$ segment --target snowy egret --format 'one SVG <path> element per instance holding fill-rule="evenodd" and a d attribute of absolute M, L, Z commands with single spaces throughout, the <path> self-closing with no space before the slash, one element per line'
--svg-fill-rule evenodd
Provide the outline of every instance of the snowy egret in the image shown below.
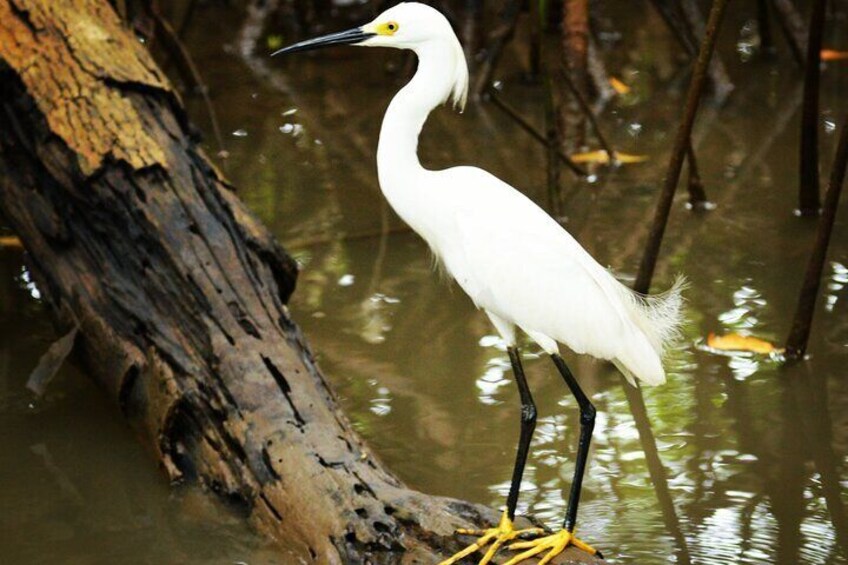
<path fill-rule="evenodd" d="M 595 419 L 595 409 L 558 352 L 558 342 L 576 352 L 612 361 L 632 384 L 637 380 L 653 385 L 666 381 L 661 356 L 681 321 L 680 283 L 661 296 L 643 297 L 626 288 L 598 263 L 555 220 L 522 193 L 480 168 L 461 166 L 433 172 L 422 167 L 417 156 L 418 137 L 431 110 L 450 100 L 460 111 L 465 105 L 468 89 L 468 69 L 460 43 L 446 18 L 435 8 L 412 2 L 396 5 L 361 27 L 300 42 L 277 51 L 273 55 L 304 51 L 337 44 L 408 49 L 417 53 L 418 68 L 412 80 L 393 97 L 383 120 L 377 152 L 379 185 L 391 206 L 428 244 L 445 269 L 488 317 L 505 342 L 521 398 L 520 438 L 506 508 L 496 528 L 458 533 L 480 536 L 477 541 L 442 563 L 451 564 L 489 546 L 480 564 L 489 563 L 501 546 L 511 542 L 510 549 L 524 550 L 507 562 L 512 565 L 544 552 L 545 564 L 571 544 L 592 554 L 598 553 L 574 536 L 579 497 Z M 513 523 L 523 473 L 536 420 L 536 408 L 523 371 L 516 339 L 517 326 L 550 355 L 580 409 L 580 437 L 570 495 L 562 530 L 546 536 L 540 529 L 518 530 Z"/>

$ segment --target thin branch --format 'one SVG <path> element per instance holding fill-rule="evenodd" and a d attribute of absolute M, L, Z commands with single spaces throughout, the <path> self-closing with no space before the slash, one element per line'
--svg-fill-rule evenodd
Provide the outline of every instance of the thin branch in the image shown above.
<path fill-rule="evenodd" d="M 590 34 L 588 45 L 587 71 L 596 96 L 596 101 L 595 108 L 603 107 L 610 100 L 615 96 L 615 91 L 609 83 L 609 76 L 598 46 L 594 37 Z M 592 23 L 590 18 L 590 31 Z"/>
<path fill-rule="evenodd" d="M 192 90 L 200 94 L 202 98 L 208 114 L 214 137 L 220 152 L 225 150 L 224 144 L 216 112 L 209 95 L 209 90 L 204 81 L 201 74 L 192 57 L 185 47 L 179 36 L 171 25 L 159 12 L 155 3 L 150 6 L 150 15 L 154 22 L 157 35 L 171 54 L 176 65 L 184 79 L 188 82 Z"/>
<path fill-rule="evenodd" d="M 502 100 L 497 92 L 494 88 L 490 88 L 488 93 L 493 104 L 514 120 L 523 130 L 540 143 L 547 146 L 548 142 L 546 136 L 539 132 L 533 125 L 528 122 L 513 108 L 508 104 Z M 561 161 L 579 177 L 584 177 L 588 176 L 588 172 L 573 161 L 570 157 L 560 150 L 557 150 L 556 154 Z"/>
<path fill-rule="evenodd" d="M 520 0 L 508 0 L 500 14 L 500 24 L 494 29 L 490 35 L 484 58 L 478 68 L 478 74 L 472 89 L 474 97 L 478 99 L 489 90 L 494 72 L 500 59 L 503 50 L 514 35 L 520 14 L 522 4 Z"/>
<path fill-rule="evenodd" d="M 818 214 L 820 206 L 820 190 L 818 144 L 819 98 L 821 52 L 823 28 L 824 28 L 826 0 L 813 0 L 807 46 L 807 56 L 805 70 L 800 145 L 799 214 L 805 216 Z"/>
<path fill-rule="evenodd" d="M 461 28 L 466 59 L 473 66 L 476 62 L 477 57 L 480 47 L 480 37 L 483 30 L 484 20 L 482 17 L 483 11 L 483 0 L 465 0 L 464 9 L 462 13 Z"/>
<path fill-rule="evenodd" d="M 728 0 L 714 0 L 710 11 L 709 18 L 689 87 L 683 119 L 677 132 L 662 192 L 656 210 L 648 240 L 634 286 L 638 292 L 647 293 L 652 279 L 674 196 L 681 172 L 686 151 L 690 142 L 693 125 L 706 79 L 709 65 Z"/>
<path fill-rule="evenodd" d="M 190 0 L 179 26 L 177 33 L 177 36 L 183 40 L 192 22 L 197 6 L 198 0 Z"/>
<path fill-rule="evenodd" d="M 799 66 L 804 69 L 805 63 L 804 54 L 807 48 L 807 43 L 806 39 L 808 34 L 804 21 L 791 0 L 771 0 L 774 11 L 791 51 L 794 59 Z"/>
<path fill-rule="evenodd" d="M 719 103 L 724 101 L 735 88 L 729 77 L 727 70 L 719 55 L 714 53 L 710 61 L 707 71 L 715 102 Z M 702 12 L 696 0 L 678 0 L 680 5 L 683 16 L 695 44 L 702 42 L 706 28 Z"/>
<path fill-rule="evenodd" d="M 550 213 L 557 217 L 561 216 L 562 205 L 560 191 L 560 167 L 558 161 L 558 155 L 561 150 L 560 135 L 555 108 L 554 91 L 553 82 L 549 74 L 545 72 L 544 82 L 545 86 L 544 115 L 546 150 L 546 175 L 548 194 L 548 204 Z"/>
<path fill-rule="evenodd" d="M 814 246 L 809 260 L 792 327 L 786 343 L 786 357 L 788 361 L 796 361 L 802 358 L 806 350 L 816 303 L 830 239 L 848 162 L 848 116 L 846 116 L 842 128 L 827 190 Z"/>
<path fill-rule="evenodd" d="M 610 163 L 614 165 L 618 163 L 616 155 L 607 141 L 606 137 L 603 134 L 595 116 L 585 98 L 574 83 L 567 69 L 560 67 L 560 76 L 577 102 L 581 110 L 589 122 L 602 148 L 607 154 Z"/>
<path fill-rule="evenodd" d="M 697 44 L 688 27 L 683 20 L 683 16 L 680 10 L 680 5 L 676 2 L 669 2 L 666 0 L 651 0 L 651 3 L 660 15 L 680 45 L 690 57 L 695 55 L 697 51 Z"/>
<path fill-rule="evenodd" d="M 680 45 L 689 57 L 696 57 L 698 50 L 698 43 L 702 40 L 705 27 L 701 13 L 696 3 L 689 1 L 652 0 L 652 4 L 665 22 Z M 722 62 L 717 58 L 711 62 L 708 72 L 717 100 L 724 100 L 733 89 L 727 72 Z"/>
<path fill-rule="evenodd" d="M 687 182 L 687 187 L 689 195 L 689 203 L 690 209 L 699 211 L 708 210 L 710 207 L 700 174 L 696 156 L 692 142 L 690 138 L 687 148 L 688 177 Z"/>
<path fill-rule="evenodd" d="M 772 56 L 775 52 L 774 40 L 773 40 L 769 16 L 769 9 L 767 0 L 757 0 L 757 11 L 758 33 L 760 44 L 760 53 L 765 56 Z"/>

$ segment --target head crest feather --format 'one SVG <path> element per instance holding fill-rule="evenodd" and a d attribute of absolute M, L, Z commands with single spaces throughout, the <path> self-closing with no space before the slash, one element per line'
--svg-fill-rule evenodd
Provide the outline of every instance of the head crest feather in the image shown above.
<path fill-rule="evenodd" d="M 458 40 L 454 36 L 456 67 L 454 77 L 454 83 L 451 91 L 450 98 L 454 108 L 460 112 L 464 111 L 467 101 L 469 86 L 469 74 L 468 67 L 464 52 L 461 45 Z"/>

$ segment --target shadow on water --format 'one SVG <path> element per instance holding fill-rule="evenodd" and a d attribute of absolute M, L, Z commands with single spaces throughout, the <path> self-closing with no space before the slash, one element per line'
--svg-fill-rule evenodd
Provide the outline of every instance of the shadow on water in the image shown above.
<path fill-rule="evenodd" d="M 785 55 L 771 63 L 752 58 L 742 44 L 754 14 L 740 10 L 727 20 L 720 52 L 737 87 L 725 106 L 703 108 L 692 136 L 708 195 L 719 207 L 706 215 L 686 212 L 684 190 L 675 202 L 656 276 L 659 289 L 681 271 L 690 280 L 688 322 L 681 345 L 672 355 L 668 385 L 644 391 L 644 409 L 608 366 L 571 355 L 566 358 L 599 410 L 579 524 L 582 535 L 617 563 L 837 563 L 848 557 L 845 485 L 848 478 L 848 383 L 843 372 L 848 350 L 848 224 L 838 221 L 807 363 L 783 370 L 776 360 L 747 354 L 715 355 L 702 347 L 707 332 L 746 331 L 779 343 L 787 333 L 815 225 L 792 216 L 796 195 L 800 74 Z M 263 58 L 279 30 L 261 27 L 276 3 L 258 2 L 245 12 L 217 3 L 201 4 L 184 38 L 208 84 L 229 156 L 219 163 L 257 214 L 304 266 L 292 307 L 359 432 L 402 479 L 422 490 L 499 506 L 506 497 L 518 427 L 518 401 L 503 343 L 464 295 L 434 273 L 426 246 L 388 210 L 377 189 L 374 152 L 383 110 L 409 69 L 402 54 L 373 50 L 336 50 L 283 62 Z M 83 377 L 67 369 L 34 408 L 24 388 L 27 373 L 53 335 L 43 310 L 25 281 L 20 254 L 0 250 L 0 418 L 4 428 L 0 530 L 4 555 L 21 562 L 54 561 L 69 554 L 82 562 L 113 562 L 130 556 L 140 562 L 207 562 L 212 559 L 287 562 L 251 535 L 239 519 L 191 490 L 171 492 L 112 410 Z M 650 155 L 648 163 L 600 172 L 590 183 L 562 174 L 564 224 L 598 260 L 631 279 L 637 268 L 687 81 L 656 13 L 628 14 L 628 28 L 609 56 L 608 66 L 631 85 L 633 93 L 609 104 L 600 121 L 618 151 Z M 463 117 L 439 109 L 427 125 L 420 145 L 424 163 L 434 168 L 469 162 L 491 170 L 545 206 L 548 200 L 545 151 L 495 107 L 472 105 Z M 578 408 L 548 363 L 528 343 L 525 365 L 540 415 L 519 507 L 554 526 L 561 521 L 577 443 Z M 825 68 L 822 86 L 822 155 L 832 155 L 834 117 L 844 113 L 848 63 Z M 519 81 L 515 53 L 504 58 L 502 97 L 539 127 L 543 120 L 543 91 Z M 207 130 L 204 103 L 188 98 L 194 118 Z M 609 1 L 613 23 L 627 6 Z M 648 431 L 655 437 L 656 452 L 639 438 Z M 845 33 L 828 38 L 845 47 Z"/>

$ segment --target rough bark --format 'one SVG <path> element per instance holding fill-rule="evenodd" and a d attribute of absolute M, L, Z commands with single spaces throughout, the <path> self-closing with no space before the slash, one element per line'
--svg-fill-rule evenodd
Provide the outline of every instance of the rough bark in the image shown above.
<path fill-rule="evenodd" d="M 295 545 L 304 558 L 320 562 L 430 562 L 461 547 L 452 530 L 497 520 L 494 511 L 460 501 L 429 496 L 409 490 L 366 449 L 340 411 L 285 303 L 295 288 L 297 265 L 240 203 L 231 188 L 198 148 L 176 94 L 141 44 L 128 32 L 105 0 L 0 0 L 0 209 L 27 249 L 29 266 L 46 302 L 65 331 L 78 326 L 76 349 L 94 377 L 119 406 L 173 481 L 196 481 L 243 508 L 260 532 Z M 556 561 L 593 561 L 574 549 Z"/>

